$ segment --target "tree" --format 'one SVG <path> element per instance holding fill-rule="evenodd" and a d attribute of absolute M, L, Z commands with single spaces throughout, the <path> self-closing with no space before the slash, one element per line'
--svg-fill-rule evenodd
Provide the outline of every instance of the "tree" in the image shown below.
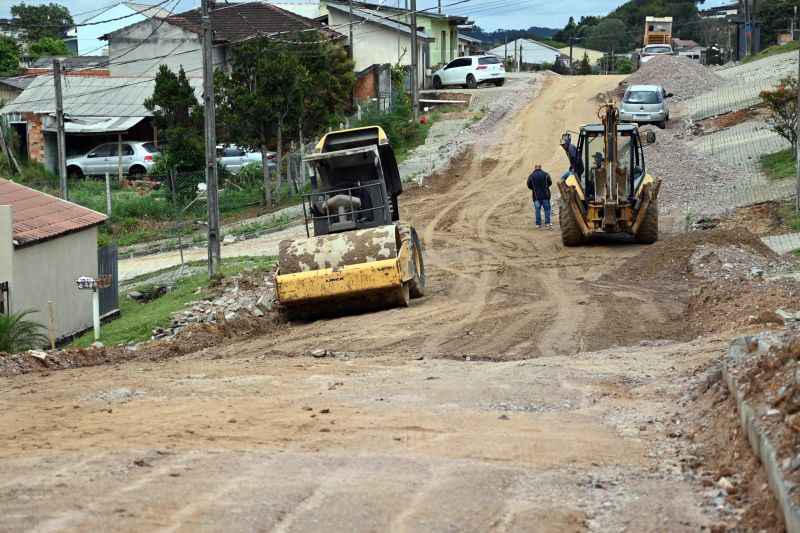
<path fill-rule="evenodd" d="M 34 60 L 41 57 L 58 56 L 64 56 L 73 55 L 67 47 L 64 41 L 57 39 L 45 37 L 28 44 L 28 53 Z"/>
<path fill-rule="evenodd" d="M 339 122 L 339 118 L 350 108 L 352 91 L 355 83 L 354 63 L 349 58 L 344 48 L 326 40 L 319 40 L 315 34 L 308 34 L 300 38 L 304 42 L 303 53 L 297 56 L 301 64 L 310 74 L 308 86 L 305 90 L 300 120 L 298 127 L 312 135 Z"/>
<path fill-rule="evenodd" d="M 797 130 L 798 111 L 797 106 L 798 80 L 790 75 L 781 79 L 777 87 L 771 91 L 761 91 L 760 96 L 772 113 L 768 121 L 772 130 L 791 143 L 795 154 L 798 141 Z"/>
<path fill-rule="evenodd" d="M 611 50 L 621 52 L 630 49 L 629 40 L 627 33 L 628 27 L 619 19 L 606 17 L 599 22 L 589 30 L 587 44 L 588 48 L 610 52 Z"/>
<path fill-rule="evenodd" d="M 26 41 L 30 42 L 39 40 L 44 38 L 61 39 L 69 28 L 75 24 L 67 8 L 58 4 L 52 3 L 45 5 L 27 5 L 22 2 L 11 7 L 12 22 L 15 29 L 21 31 Z"/>
<path fill-rule="evenodd" d="M 27 316 L 35 312 L 34 310 L 24 310 L 15 313 L 5 314 L 0 314 L 0 352 L 15 353 L 30 349 L 38 349 L 45 345 L 48 341 L 47 337 L 44 333 L 44 328 L 38 323 L 27 318 Z"/>
<path fill-rule="evenodd" d="M 575 71 L 580 75 L 588 75 L 592 73 L 592 70 L 589 57 L 587 52 L 584 52 L 583 58 L 576 62 L 576 67 Z"/>
<path fill-rule="evenodd" d="M 158 128 L 160 135 L 167 143 L 161 158 L 157 161 L 155 173 L 171 168 L 178 172 L 194 172 L 195 179 L 181 180 L 176 185 L 177 192 L 183 196 L 193 194 L 197 184 L 206 178 L 199 173 L 205 166 L 205 157 L 203 140 L 200 132 L 203 118 L 203 108 L 199 103 L 182 67 L 177 75 L 165 65 L 161 65 L 155 79 L 154 95 L 144 101 L 144 106 L 153 113 L 153 123 Z"/>
<path fill-rule="evenodd" d="M 280 183 L 283 127 L 288 123 L 297 123 L 303 115 L 302 108 L 305 96 L 309 90 L 309 73 L 297 57 L 283 45 L 272 42 L 265 38 L 258 38 L 234 45 L 229 58 L 230 76 L 221 71 L 215 71 L 215 89 L 218 105 L 218 114 L 220 121 L 227 129 L 231 140 L 242 147 L 261 151 L 263 162 L 267 162 L 267 153 L 271 145 L 276 145 L 278 154 L 276 173 L 276 201 L 280 204 Z M 267 206 L 272 206 L 272 190 L 268 165 L 264 164 L 264 195 Z"/>
<path fill-rule="evenodd" d="M 19 47 L 16 41 L 6 36 L 0 36 L 0 75 L 11 76 L 18 75 L 20 52 Z"/>

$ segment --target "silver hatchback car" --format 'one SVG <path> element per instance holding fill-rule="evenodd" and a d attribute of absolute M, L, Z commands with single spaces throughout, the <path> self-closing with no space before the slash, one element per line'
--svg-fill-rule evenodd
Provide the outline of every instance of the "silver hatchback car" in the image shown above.
<path fill-rule="evenodd" d="M 668 93 L 661 85 L 632 85 L 625 90 L 620 109 L 620 121 L 640 124 L 655 123 L 664 130 L 669 119 L 669 105 L 667 99 L 673 96 L 672 93 Z"/>
<path fill-rule="evenodd" d="M 118 143 L 113 142 L 100 145 L 83 155 L 68 157 L 66 161 L 68 178 L 80 179 L 89 176 L 103 175 L 107 173 L 114 175 L 119 172 L 119 166 Z M 121 145 L 122 151 L 122 169 L 124 174 L 132 178 L 138 178 L 146 175 L 155 163 L 155 158 L 158 154 L 155 146 L 152 142 L 136 141 L 123 141 Z"/>

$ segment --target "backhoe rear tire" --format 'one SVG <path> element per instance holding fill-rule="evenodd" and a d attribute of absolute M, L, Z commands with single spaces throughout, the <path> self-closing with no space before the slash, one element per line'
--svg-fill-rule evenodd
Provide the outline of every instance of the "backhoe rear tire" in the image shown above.
<path fill-rule="evenodd" d="M 656 199 L 650 203 L 644 220 L 634 238 L 636 243 L 643 244 L 650 244 L 655 243 L 658 239 L 658 203 Z"/>
<path fill-rule="evenodd" d="M 583 244 L 584 238 L 580 229 L 568 204 L 562 202 L 559 208 L 559 220 L 561 232 L 562 242 L 565 246 L 577 246 Z"/>
<path fill-rule="evenodd" d="M 425 280 L 425 272 L 422 248 L 415 230 L 409 223 L 403 222 L 398 222 L 397 224 L 401 240 L 401 243 L 407 241 L 411 243 L 411 250 L 415 273 L 414 277 L 408 281 L 408 290 L 411 298 L 418 298 L 424 296 Z"/>

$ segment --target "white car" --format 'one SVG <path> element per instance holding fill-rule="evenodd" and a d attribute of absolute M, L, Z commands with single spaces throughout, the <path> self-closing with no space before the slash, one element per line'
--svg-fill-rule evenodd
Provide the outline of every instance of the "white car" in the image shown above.
<path fill-rule="evenodd" d="M 642 64 L 648 61 L 654 57 L 658 55 L 674 55 L 674 53 L 671 45 L 663 44 L 657 45 L 648 45 L 643 48 L 640 53 L 640 63 Z"/>
<path fill-rule="evenodd" d="M 246 165 L 250 163 L 262 163 L 262 154 L 259 152 L 249 152 L 234 145 L 222 146 L 224 145 L 217 145 L 217 156 L 218 160 L 231 174 L 236 175 Z M 267 152 L 267 163 L 268 167 L 272 168 L 276 166 L 276 152 Z"/>
<path fill-rule="evenodd" d="M 155 163 L 154 158 L 159 155 L 154 144 L 147 141 L 123 141 L 121 145 L 122 151 L 122 158 L 118 154 L 118 143 L 114 142 L 102 144 L 82 155 L 72 156 L 66 159 L 67 174 L 70 179 L 82 179 L 87 176 L 101 176 L 105 174 L 116 175 L 119 171 L 120 160 L 121 160 L 123 173 L 131 178 L 138 179 L 147 174 Z"/>
<path fill-rule="evenodd" d="M 488 55 L 481 56 L 470 56 L 454 59 L 442 68 L 436 71 L 433 76 L 433 86 L 436 90 L 449 85 L 458 85 L 464 88 L 475 89 L 479 83 L 491 83 L 501 87 L 505 81 L 505 68 L 499 57 Z"/>

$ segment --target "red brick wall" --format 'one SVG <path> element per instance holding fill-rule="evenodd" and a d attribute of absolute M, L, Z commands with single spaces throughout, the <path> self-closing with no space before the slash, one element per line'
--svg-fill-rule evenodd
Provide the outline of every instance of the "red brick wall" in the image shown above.
<path fill-rule="evenodd" d="M 86 69 L 88 70 L 66 71 L 63 73 L 67 76 L 78 77 L 110 77 L 110 69 Z M 19 68 L 19 76 L 30 75 L 52 75 L 52 69 L 35 68 Z"/>
<path fill-rule="evenodd" d="M 377 97 L 376 90 L 377 82 L 374 69 L 370 68 L 361 77 L 357 78 L 354 88 L 354 96 L 357 101 L 362 101 Z"/>
<path fill-rule="evenodd" d="M 28 126 L 28 153 L 30 159 L 42 163 L 45 161 L 44 154 L 44 135 L 42 127 L 42 116 L 34 113 L 28 113 L 26 119 Z"/>

